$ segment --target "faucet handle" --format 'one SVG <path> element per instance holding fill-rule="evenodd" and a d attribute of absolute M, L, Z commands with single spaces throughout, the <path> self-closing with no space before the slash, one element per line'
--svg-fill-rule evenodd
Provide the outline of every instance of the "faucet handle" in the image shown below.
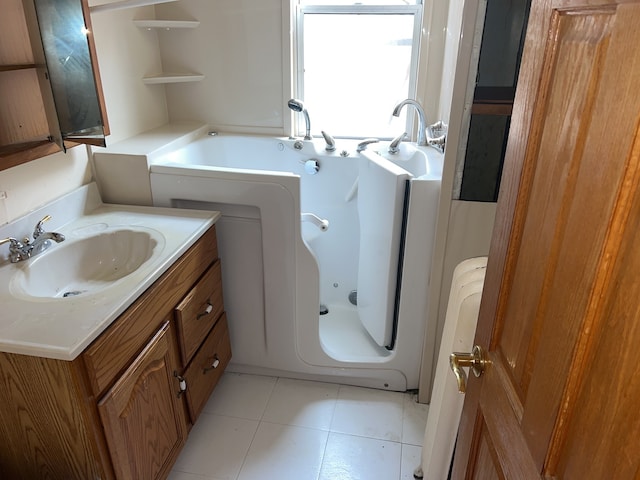
<path fill-rule="evenodd" d="M 391 154 L 395 154 L 399 153 L 400 150 L 399 145 L 406 136 L 408 135 L 407 132 L 403 132 L 403 133 L 392 140 L 388 148 L 388 152 Z"/>
<path fill-rule="evenodd" d="M 321 133 L 324 138 L 326 143 L 325 150 L 331 152 L 332 152 L 336 150 L 335 141 L 333 137 L 329 134 L 323 130 Z"/>
<path fill-rule="evenodd" d="M 375 138 L 369 138 L 362 140 L 358 145 L 356 151 L 361 152 L 366 149 L 368 144 L 380 142 L 379 141 L 379 139 Z"/>
<path fill-rule="evenodd" d="M 35 240 L 37 238 L 45 232 L 42 226 L 42 224 L 50 220 L 52 216 L 48 215 L 47 215 L 39 221 L 35 226 L 33 236 Z"/>
<path fill-rule="evenodd" d="M 22 259 L 21 255 L 21 251 L 25 248 L 24 244 L 15 238 L 11 237 L 6 237 L 8 238 L 0 239 L 0 245 L 7 243 L 10 243 L 9 248 L 9 259 L 11 263 L 15 263 L 21 259 Z"/>
<path fill-rule="evenodd" d="M 10 247 L 19 247 L 22 245 L 20 241 L 12 237 L 8 237 L 4 239 L 1 239 L 0 241 L 0 245 L 11 242 L 10 243 Z"/>
<path fill-rule="evenodd" d="M 6 243 L 10 243 L 9 248 L 9 254 L 10 252 L 9 258 L 12 263 L 16 263 L 21 257 L 21 251 L 25 248 L 25 244 L 21 242 L 15 238 L 11 237 L 9 237 L 0 240 L 0 245 Z"/>

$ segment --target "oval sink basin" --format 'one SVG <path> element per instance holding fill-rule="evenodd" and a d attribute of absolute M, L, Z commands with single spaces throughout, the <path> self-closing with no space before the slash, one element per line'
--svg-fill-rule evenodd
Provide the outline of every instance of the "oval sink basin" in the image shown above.
<path fill-rule="evenodd" d="M 419 177 L 427 175 L 432 175 L 441 176 L 442 162 L 443 155 L 432 147 L 420 147 L 410 143 L 400 143 L 400 152 L 397 154 L 390 154 L 386 148 L 377 150 L 377 154 L 404 169 L 415 177 Z"/>
<path fill-rule="evenodd" d="M 54 244 L 45 252 L 25 262 L 24 267 L 14 274 L 11 284 L 11 291 L 19 296 L 53 298 L 66 298 L 98 292 L 112 285 L 137 270 L 151 258 L 162 237 L 160 233 L 152 230 L 114 229 L 76 240 L 71 239 L 59 244 Z"/>

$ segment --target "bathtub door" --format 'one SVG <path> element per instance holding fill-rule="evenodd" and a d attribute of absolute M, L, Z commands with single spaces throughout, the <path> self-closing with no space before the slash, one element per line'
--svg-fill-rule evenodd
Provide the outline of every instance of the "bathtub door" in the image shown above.
<path fill-rule="evenodd" d="M 358 211 L 360 226 L 360 246 L 359 250 L 357 307 L 360 320 L 375 342 L 382 347 L 393 346 L 395 314 L 400 254 L 406 187 L 411 176 L 404 170 L 375 154 L 366 153 L 360 160 L 358 186 Z"/>

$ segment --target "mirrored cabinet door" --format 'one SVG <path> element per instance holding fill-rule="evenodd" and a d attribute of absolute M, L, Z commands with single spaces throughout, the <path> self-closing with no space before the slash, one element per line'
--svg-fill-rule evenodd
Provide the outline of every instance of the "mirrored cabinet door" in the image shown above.
<path fill-rule="evenodd" d="M 109 132 L 93 39 L 87 0 L 3 0 L 3 14 L 0 19 L 0 170 L 62 150 L 80 143 L 104 145 L 105 137 Z"/>

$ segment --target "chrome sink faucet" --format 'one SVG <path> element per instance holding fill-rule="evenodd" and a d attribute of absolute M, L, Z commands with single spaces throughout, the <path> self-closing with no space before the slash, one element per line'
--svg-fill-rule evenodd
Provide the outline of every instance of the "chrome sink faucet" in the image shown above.
<path fill-rule="evenodd" d="M 65 235 L 54 232 L 47 232 L 42 228 L 43 223 L 51 219 L 51 215 L 47 215 L 35 225 L 32 242 L 27 236 L 21 241 L 11 237 L 0 240 L 0 244 L 9 243 L 9 258 L 12 263 L 26 260 L 44 251 L 51 246 L 51 240 L 59 243 L 65 240 Z"/>
<path fill-rule="evenodd" d="M 393 116 L 399 117 L 400 112 L 405 105 L 409 105 L 413 106 L 416 110 L 418 115 L 418 131 L 417 146 L 427 146 L 426 129 L 426 118 L 425 113 L 423 108 L 419 103 L 414 100 L 410 99 L 405 99 L 396 105 L 393 111 Z"/>

